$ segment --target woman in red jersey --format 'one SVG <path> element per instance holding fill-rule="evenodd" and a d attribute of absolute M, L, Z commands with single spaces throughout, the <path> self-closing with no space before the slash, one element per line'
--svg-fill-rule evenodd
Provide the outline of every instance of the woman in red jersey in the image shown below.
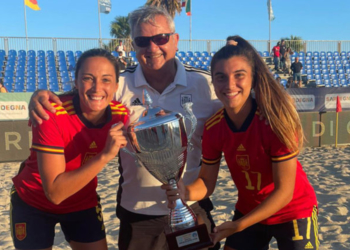
<path fill-rule="evenodd" d="M 33 141 L 29 158 L 23 163 L 20 172 L 13 179 L 14 186 L 11 192 L 11 232 L 16 249 L 52 249 L 55 232 L 55 224 L 60 223 L 63 232 L 72 249 L 77 250 L 107 250 L 107 244 L 101 206 L 96 192 L 97 184 L 97 175 L 109 161 L 117 155 L 121 147 L 127 143 L 126 138 L 122 130 L 123 126 L 128 120 L 128 110 L 121 104 L 112 100 L 118 87 L 119 70 L 117 61 L 108 51 L 100 49 L 93 49 L 83 53 L 77 62 L 75 76 L 75 85 L 76 89 L 73 94 L 60 96 L 61 103 L 50 103 L 56 109 L 56 113 L 46 112 L 51 118 L 37 126 L 32 128 L 33 136 Z"/>
<path fill-rule="evenodd" d="M 238 199 L 232 221 L 225 222 L 215 228 L 212 238 L 214 244 L 227 237 L 224 250 L 257 250 L 268 249 L 270 240 L 274 237 L 277 242 L 279 249 L 285 250 L 318 249 L 317 208 L 317 202 L 315 193 L 307 178 L 297 157 L 299 150 L 303 144 L 303 130 L 293 100 L 279 85 L 273 78 L 266 65 L 253 47 L 245 40 L 238 36 L 234 36 L 235 45 L 228 45 L 219 50 L 214 56 L 211 63 L 211 70 L 212 80 L 217 96 L 225 106 L 205 123 L 202 145 L 203 147 L 202 166 L 198 179 L 186 188 L 180 180 L 178 190 L 173 190 L 167 185 L 162 186 L 167 192 L 170 207 L 174 206 L 173 201 L 181 196 L 185 200 L 200 200 L 211 195 L 215 187 L 221 159 L 223 152 L 233 180 L 238 190 Z M 265 117 L 267 121 L 259 119 L 259 115 Z"/>

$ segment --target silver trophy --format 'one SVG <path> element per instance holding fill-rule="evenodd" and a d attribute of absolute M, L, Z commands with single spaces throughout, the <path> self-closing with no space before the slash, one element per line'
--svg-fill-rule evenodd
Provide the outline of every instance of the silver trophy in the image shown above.
<path fill-rule="evenodd" d="M 125 147 L 123 150 L 132 155 L 137 163 L 145 168 L 157 179 L 164 184 L 171 184 L 173 189 L 177 189 L 177 184 L 182 174 L 186 164 L 187 154 L 187 150 L 193 149 L 190 141 L 197 125 L 197 121 L 192 111 L 192 103 L 184 103 L 185 117 L 181 114 L 165 110 L 159 107 L 152 107 L 152 101 L 147 91 L 143 91 L 143 104 L 146 108 L 136 122 L 130 124 L 127 130 L 127 135 L 134 152 L 130 152 Z M 196 226 L 197 222 L 197 218 L 191 208 L 181 199 L 177 199 L 175 208 L 170 210 L 170 218 L 169 224 L 171 232 L 175 232 Z M 186 131 L 185 118 L 189 119 L 191 123 L 191 130 L 188 135 Z"/>

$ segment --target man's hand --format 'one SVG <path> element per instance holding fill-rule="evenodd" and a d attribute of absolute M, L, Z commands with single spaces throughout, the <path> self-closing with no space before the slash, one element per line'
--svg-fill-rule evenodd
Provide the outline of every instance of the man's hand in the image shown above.
<path fill-rule="evenodd" d="M 49 110 L 52 114 L 56 112 L 55 108 L 50 104 L 49 100 L 50 100 L 58 104 L 58 105 L 62 105 L 62 103 L 58 97 L 53 92 L 46 90 L 38 90 L 33 93 L 33 94 L 30 100 L 29 105 L 29 115 L 30 121 L 34 127 L 38 124 L 42 124 L 42 120 L 47 120 L 50 118 L 47 114 L 44 109 Z"/>

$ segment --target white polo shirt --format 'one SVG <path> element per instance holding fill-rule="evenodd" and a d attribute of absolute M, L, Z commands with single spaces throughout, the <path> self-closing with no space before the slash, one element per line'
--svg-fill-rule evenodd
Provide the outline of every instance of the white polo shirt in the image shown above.
<path fill-rule="evenodd" d="M 197 177 L 200 169 L 201 153 L 201 139 L 205 121 L 223 106 L 216 96 L 211 82 L 211 78 L 209 72 L 184 65 L 176 58 L 177 68 L 177 72 L 174 81 L 160 94 L 147 83 L 145 79 L 140 66 L 137 66 L 129 68 L 121 74 L 119 85 L 115 98 L 129 108 L 131 113 L 130 122 L 140 117 L 141 113 L 144 109 L 142 105 L 142 98 L 143 90 L 146 89 L 152 98 L 153 103 L 153 107 L 159 106 L 163 109 L 184 114 L 182 104 L 189 101 L 193 103 L 192 110 L 197 119 L 197 126 L 192 138 L 192 142 L 194 147 L 193 151 L 188 152 L 187 165 L 183 175 L 183 179 L 186 184 L 192 183 Z M 129 211 L 140 214 L 151 215 L 167 215 L 169 211 L 167 205 L 165 191 L 160 188 L 162 184 L 143 167 L 139 167 L 135 164 L 135 160 L 127 153 L 121 151 L 121 161 L 120 170 L 121 174 L 117 201 L 121 206 Z M 190 132 L 191 128 L 190 121 L 186 120 L 186 130 Z M 132 151 L 129 143 L 127 148 Z"/>

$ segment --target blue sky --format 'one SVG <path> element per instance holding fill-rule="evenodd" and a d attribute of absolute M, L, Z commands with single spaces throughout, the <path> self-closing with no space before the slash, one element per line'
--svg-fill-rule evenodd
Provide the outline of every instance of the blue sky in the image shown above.
<path fill-rule="evenodd" d="M 295 0 L 291 1 L 283 0 L 272 0 L 272 3 L 275 19 L 271 24 L 271 40 L 277 40 L 283 37 L 293 35 L 300 36 L 306 40 L 350 40 L 350 0 Z M 192 39 L 205 40 L 223 40 L 229 35 L 237 34 L 249 40 L 269 40 L 269 26 L 266 0 L 192 0 Z M 97 0 L 37 0 L 41 10 L 36 11 L 26 8 L 28 37 L 60 37 L 99 38 Z M 1 4 L 0 23 L 0 36 L 25 37 L 23 0 L 0 0 Z M 112 11 L 107 15 L 101 13 L 101 29 L 103 38 L 110 38 L 109 30 L 111 21 L 117 16 L 125 16 L 131 11 L 144 4 L 146 0 L 112 0 Z M 189 39 L 189 17 L 183 12 L 175 17 L 176 29 L 180 35 L 180 39 Z"/>

